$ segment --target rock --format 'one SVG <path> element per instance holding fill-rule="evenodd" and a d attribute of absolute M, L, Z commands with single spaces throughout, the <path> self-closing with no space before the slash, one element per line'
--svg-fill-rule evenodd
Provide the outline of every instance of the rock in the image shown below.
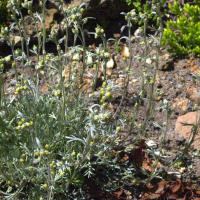
<path fill-rule="evenodd" d="M 196 66 L 195 63 L 194 57 L 190 57 L 190 60 L 189 60 L 191 67 L 191 71 L 196 74 L 200 73 L 199 72 L 199 68 L 197 64 Z"/>
<path fill-rule="evenodd" d="M 184 115 L 178 117 L 178 118 L 175 125 L 175 133 L 179 133 L 178 132 L 182 134 L 184 138 L 188 140 L 190 135 L 192 126 L 185 126 L 181 123 L 193 124 L 197 125 L 196 124 L 198 120 L 197 118 L 200 113 L 199 111 L 197 116 L 197 112 L 196 111 L 194 112 L 190 112 Z M 193 144 L 195 148 L 195 149 L 200 150 L 200 147 L 199 140 L 195 140 L 193 143 Z M 198 132 L 196 136 L 196 138 L 199 138 L 200 136 L 200 132 Z"/>
<path fill-rule="evenodd" d="M 106 64 L 107 69 L 113 69 L 115 64 L 114 60 L 112 59 L 114 58 L 110 58 Z"/>
<path fill-rule="evenodd" d="M 114 4 L 113 1 L 101 0 L 95 0 L 97 1 L 89 0 L 75 0 L 71 1 L 64 1 L 63 6 L 64 10 L 70 6 L 72 7 L 73 5 L 78 6 L 84 3 L 89 3 L 84 7 L 85 9 L 83 13 L 83 18 L 88 17 L 94 17 L 94 19 L 89 19 L 89 22 L 84 25 L 84 29 L 86 29 L 90 32 L 93 32 L 97 23 L 104 28 L 107 38 L 111 38 L 116 31 L 116 30 L 120 30 L 121 26 L 125 23 L 125 19 L 121 17 L 120 12 L 129 12 L 130 8 L 124 0 L 115 0 Z M 62 38 L 64 33 L 63 30 L 63 25 L 66 19 L 62 13 L 59 9 L 59 3 L 52 0 L 48 0 L 46 4 L 45 15 L 45 22 L 46 34 L 47 38 L 50 33 L 51 29 L 58 29 L 58 34 L 57 38 Z M 30 35 L 30 46 L 36 43 L 37 45 L 37 34 L 36 30 L 35 23 L 30 17 L 24 16 L 25 20 L 24 22 L 29 37 Z M 40 7 L 37 1 L 33 1 L 33 13 L 37 13 L 42 16 Z M 69 46 L 73 45 L 73 41 L 74 37 L 73 32 L 69 31 Z M 90 45 L 93 41 L 93 37 L 86 37 L 86 43 Z M 40 21 L 38 24 L 38 31 L 41 32 L 43 27 Z M 14 26 L 13 32 L 18 34 L 19 30 L 18 31 L 18 26 Z M 16 38 L 17 43 L 20 45 L 19 38 Z M 73 27 L 70 25 L 69 29 Z"/>
<path fill-rule="evenodd" d="M 172 68 L 173 68 L 173 59 L 170 59 L 170 58 L 169 54 L 165 54 L 165 55 L 159 57 L 159 64 L 158 69 L 161 70 L 166 71 Z"/>
<path fill-rule="evenodd" d="M 45 27 L 48 34 L 49 34 L 50 30 L 53 28 L 58 28 L 58 26 L 57 22 L 54 18 L 54 15 L 58 12 L 57 9 L 53 8 L 51 9 L 46 9 L 45 12 Z M 36 32 L 36 29 L 33 21 L 31 20 L 33 19 L 27 18 L 27 20 L 25 22 L 26 28 L 29 35 L 31 36 L 38 37 L 34 35 L 37 33 Z M 43 29 L 43 27 L 41 23 L 42 22 L 38 23 L 38 30 L 40 33 Z M 41 17 L 41 14 L 40 15 Z"/>
<path fill-rule="evenodd" d="M 9 35 L 9 36 L 11 40 L 14 40 L 14 43 L 15 47 L 20 47 L 21 45 L 21 37 L 19 36 L 15 36 L 12 34 Z M 11 45 L 9 44 L 7 40 L 8 47 L 9 46 Z"/>
<path fill-rule="evenodd" d="M 128 47 L 126 45 L 125 47 L 125 43 L 124 45 L 121 41 L 120 44 L 122 51 L 120 52 L 122 56 L 126 58 L 130 58 L 130 52 Z"/>
<path fill-rule="evenodd" d="M 200 96 L 196 93 L 197 91 L 197 89 L 193 87 L 192 88 L 188 86 L 187 86 L 186 90 L 186 94 L 190 100 L 196 104 L 200 105 Z"/>
<path fill-rule="evenodd" d="M 174 102 L 172 106 L 175 107 L 173 108 L 177 107 L 183 110 L 184 111 L 188 110 L 187 109 L 188 103 L 191 101 L 188 99 L 184 98 L 180 99 L 176 98 L 175 97 Z"/>

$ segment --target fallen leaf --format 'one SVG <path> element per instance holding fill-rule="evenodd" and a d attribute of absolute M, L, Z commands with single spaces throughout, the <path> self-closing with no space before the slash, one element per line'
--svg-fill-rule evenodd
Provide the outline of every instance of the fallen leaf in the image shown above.
<path fill-rule="evenodd" d="M 124 193 L 124 190 L 120 190 L 120 191 L 114 193 L 115 195 L 120 196 Z"/>
<path fill-rule="evenodd" d="M 145 140 L 141 140 L 140 144 L 138 148 L 133 150 L 129 155 L 129 164 L 128 162 L 129 166 L 132 162 L 133 164 L 138 171 L 142 166 L 143 161 L 144 157 L 143 147 L 144 147 Z"/>
<path fill-rule="evenodd" d="M 193 199 L 198 200 L 200 196 L 200 190 L 198 189 L 191 188 L 191 186 L 186 182 L 182 181 L 179 179 L 178 179 L 174 181 L 162 181 L 157 184 L 154 186 L 152 186 L 148 187 L 148 191 L 142 196 L 141 200 L 147 200 L 156 199 L 160 200 L 165 199 L 174 199 L 191 200 Z"/>

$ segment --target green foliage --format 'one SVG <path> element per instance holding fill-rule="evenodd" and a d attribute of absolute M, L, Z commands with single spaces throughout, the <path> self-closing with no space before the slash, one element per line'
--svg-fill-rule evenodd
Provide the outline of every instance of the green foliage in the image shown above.
<path fill-rule="evenodd" d="M 0 28 L 5 25 L 7 24 L 5 23 L 9 21 L 8 20 L 10 16 L 10 13 L 9 15 L 6 5 L 7 7 L 7 0 L 0 0 Z"/>
<path fill-rule="evenodd" d="M 121 46 L 116 46 L 116 50 L 119 52 L 123 51 L 122 50 Z"/>
<path fill-rule="evenodd" d="M 153 23 L 157 22 L 156 23 L 156 25 L 159 26 L 159 23 L 157 15 L 153 15 L 152 12 L 155 10 L 151 7 L 156 6 L 156 1 L 152 1 L 152 3 L 148 2 L 150 1 L 145 1 L 145 3 L 143 3 L 143 0 L 126 0 L 127 4 L 129 5 L 133 5 L 133 7 L 134 7 L 136 11 L 139 15 L 142 14 L 148 15 L 148 18 L 152 20 Z M 162 17 L 164 16 L 167 10 L 163 8 L 164 3 L 165 5 L 166 0 L 162 0 L 159 5 L 161 9 L 161 13 Z M 141 18 L 138 23 L 140 25 L 144 24 L 143 23 L 143 21 Z"/>
<path fill-rule="evenodd" d="M 200 3 L 196 0 L 196 5 L 184 4 L 184 8 L 182 9 L 177 1 L 175 1 L 173 7 L 170 3 L 169 5 L 169 9 L 174 12 L 177 16 L 177 21 L 175 22 L 171 20 L 167 21 L 167 26 L 165 30 L 164 28 L 164 36 L 162 41 L 162 45 L 169 45 L 168 51 L 175 54 L 188 54 L 190 53 L 195 55 L 200 56 L 200 23 L 199 19 L 200 15 Z"/>

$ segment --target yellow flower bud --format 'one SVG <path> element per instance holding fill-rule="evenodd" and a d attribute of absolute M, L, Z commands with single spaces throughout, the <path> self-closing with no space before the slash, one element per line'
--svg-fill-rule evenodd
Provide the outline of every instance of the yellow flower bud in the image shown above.
<path fill-rule="evenodd" d="M 94 116 L 94 120 L 97 121 L 98 119 L 97 115 L 95 118 Z"/>
<path fill-rule="evenodd" d="M 39 152 L 35 152 L 35 156 L 39 156 Z"/>

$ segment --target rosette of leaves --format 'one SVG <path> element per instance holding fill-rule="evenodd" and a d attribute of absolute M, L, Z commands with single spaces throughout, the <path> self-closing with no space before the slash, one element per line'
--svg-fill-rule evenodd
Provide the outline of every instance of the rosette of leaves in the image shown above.
<path fill-rule="evenodd" d="M 179 2 L 175 1 L 173 7 L 170 3 L 169 5 L 169 9 L 174 13 L 177 15 L 177 19 L 175 22 L 171 20 L 167 21 L 167 26 L 165 30 L 164 28 L 164 36 L 162 41 L 162 45 L 169 45 L 168 50 L 170 52 L 176 54 L 188 54 L 190 53 L 195 55 L 200 56 L 200 23 L 199 19 L 200 15 L 200 3 L 196 0 L 195 1 L 196 5 L 184 4 L 184 8 L 183 9 L 179 6 Z"/>

